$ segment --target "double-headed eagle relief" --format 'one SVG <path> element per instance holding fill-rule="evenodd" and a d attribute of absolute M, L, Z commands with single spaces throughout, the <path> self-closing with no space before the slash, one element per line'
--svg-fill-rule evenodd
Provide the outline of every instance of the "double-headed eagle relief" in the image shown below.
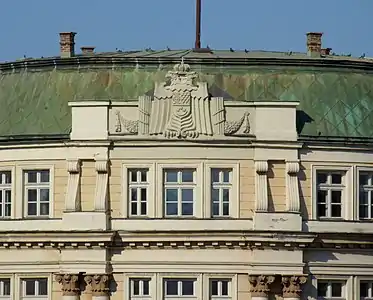
<path fill-rule="evenodd" d="M 116 112 L 117 116 L 116 132 L 123 134 L 135 134 L 143 136 L 157 136 L 172 139 L 195 139 L 205 137 L 230 135 L 234 135 L 244 126 L 242 134 L 248 135 L 250 130 L 249 119 L 249 113 L 245 112 L 239 120 L 235 121 L 227 121 L 223 98 L 219 97 L 210 97 L 208 91 L 207 82 L 196 82 L 197 74 L 190 70 L 190 66 L 182 61 L 181 63 L 174 66 L 173 70 L 168 72 L 166 77 L 170 79 L 169 83 L 156 83 L 153 97 L 147 96 L 140 96 L 138 105 L 139 115 L 139 119 L 135 121 L 128 120 L 123 117 L 119 111 Z"/>

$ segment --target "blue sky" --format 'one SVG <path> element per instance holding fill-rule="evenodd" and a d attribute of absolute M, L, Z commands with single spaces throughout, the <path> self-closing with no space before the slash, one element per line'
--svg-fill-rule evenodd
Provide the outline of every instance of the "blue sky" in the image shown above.
<path fill-rule="evenodd" d="M 2 8 L 2 15 L 0 19 L 1 39 L 0 61 L 15 60 L 24 56 L 31 57 L 51 56 L 59 54 L 59 31 L 74 31 L 78 33 L 76 37 L 76 47 L 96 45 L 96 51 L 113 51 L 117 48 L 124 50 L 136 50 L 150 47 L 154 49 L 188 49 L 194 47 L 195 21 L 195 0 L 20 0 L 1 0 Z M 370 20 L 373 9 L 373 0 L 234 0 L 202 0 L 202 46 L 208 45 L 214 49 L 238 49 L 290 51 L 305 51 L 305 32 L 310 31 L 324 31 L 323 47 L 332 47 L 334 52 L 359 56 L 363 53 L 373 58 L 373 26 Z"/>

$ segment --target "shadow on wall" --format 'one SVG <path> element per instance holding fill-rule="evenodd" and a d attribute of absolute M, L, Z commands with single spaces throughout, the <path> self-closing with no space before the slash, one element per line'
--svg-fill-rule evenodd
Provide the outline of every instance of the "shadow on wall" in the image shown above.
<path fill-rule="evenodd" d="M 301 215 L 303 220 L 307 220 L 311 217 L 310 216 L 304 195 L 303 190 L 303 188 L 308 179 L 305 170 L 306 168 L 301 164 L 300 163 L 300 168 L 298 176 L 299 182 L 298 187 L 299 191 L 300 207 Z"/>
<path fill-rule="evenodd" d="M 312 117 L 302 110 L 297 110 L 296 113 L 296 129 L 298 134 L 302 134 L 301 133 L 303 130 L 305 125 L 314 121 L 314 120 Z"/>
<path fill-rule="evenodd" d="M 270 181 L 272 179 L 274 179 L 275 175 L 273 170 L 274 164 L 270 162 L 268 164 L 267 178 L 268 196 L 268 212 L 272 212 L 271 213 L 275 212 L 275 208 L 273 196 Z"/>

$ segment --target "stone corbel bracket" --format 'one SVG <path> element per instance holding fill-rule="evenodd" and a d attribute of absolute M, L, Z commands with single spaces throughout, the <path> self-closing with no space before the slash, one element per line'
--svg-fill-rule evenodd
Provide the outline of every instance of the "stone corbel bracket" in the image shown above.
<path fill-rule="evenodd" d="M 282 276 L 282 280 L 281 282 L 283 287 L 282 289 L 283 295 L 282 295 L 284 299 L 300 299 L 302 291 L 302 290 L 301 286 L 306 283 L 307 279 L 307 277 L 303 275 L 299 275 L 301 276 Z"/>
<path fill-rule="evenodd" d="M 268 162 L 266 161 L 255 161 L 255 197 L 256 195 L 255 210 L 257 211 L 264 212 L 268 211 L 268 185 L 267 180 L 268 166 Z"/>
<path fill-rule="evenodd" d="M 95 297 L 101 297 L 98 299 L 109 299 L 109 295 L 110 291 L 109 287 L 110 279 L 108 275 L 104 274 L 100 274 L 98 275 L 88 275 L 84 277 L 85 282 L 89 285 L 91 285 L 92 296 Z"/>
<path fill-rule="evenodd" d="M 300 210 L 299 184 L 298 183 L 298 175 L 300 168 L 299 162 L 297 161 L 293 161 L 295 162 L 286 162 L 286 199 L 287 211 L 292 212 L 299 212 Z"/>
<path fill-rule="evenodd" d="M 96 180 L 95 196 L 94 201 L 94 210 L 97 211 L 101 211 L 105 212 L 107 207 L 107 202 L 108 180 L 108 172 L 109 164 L 107 159 L 96 159 L 95 165 L 96 173 L 97 171 Z"/>
<path fill-rule="evenodd" d="M 260 275 L 258 276 L 249 276 L 250 287 L 251 297 L 267 297 L 270 290 L 270 285 L 275 281 L 275 277 L 274 276 Z"/>
<path fill-rule="evenodd" d="M 73 160 L 67 160 L 68 181 L 67 186 L 66 196 L 65 203 L 65 211 L 80 211 L 81 209 L 80 189 L 81 167 L 81 162 L 78 158 Z"/>
<path fill-rule="evenodd" d="M 57 274 L 55 277 L 57 282 L 62 285 L 61 286 L 62 294 L 64 296 L 78 297 L 80 293 L 80 287 L 79 276 L 76 274 Z"/>

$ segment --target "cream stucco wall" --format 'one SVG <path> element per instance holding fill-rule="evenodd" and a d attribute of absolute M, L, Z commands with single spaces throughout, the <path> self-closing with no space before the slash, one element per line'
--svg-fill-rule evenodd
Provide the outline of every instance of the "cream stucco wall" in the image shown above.
<path fill-rule="evenodd" d="M 240 218 L 252 218 L 255 208 L 255 169 L 253 160 L 241 160 L 240 163 Z"/>
<path fill-rule="evenodd" d="M 285 170 L 286 164 L 282 161 L 268 161 L 268 191 L 269 211 L 273 212 L 286 211 L 286 194 L 285 196 L 286 188 L 286 180 L 285 176 L 286 174 Z"/>

